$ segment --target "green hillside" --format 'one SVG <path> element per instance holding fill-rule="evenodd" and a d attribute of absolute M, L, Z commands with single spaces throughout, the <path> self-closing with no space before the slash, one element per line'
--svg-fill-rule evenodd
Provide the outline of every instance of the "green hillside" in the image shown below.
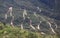
<path fill-rule="evenodd" d="M 0 22 L 0 38 L 59 38 L 60 36 L 57 36 L 57 34 L 55 35 L 42 35 L 41 33 L 37 32 L 33 32 L 26 30 L 22 29 L 19 27 L 14 27 L 16 26 L 13 27 L 9 25 L 10 24 L 4 25 L 4 24 Z"/>

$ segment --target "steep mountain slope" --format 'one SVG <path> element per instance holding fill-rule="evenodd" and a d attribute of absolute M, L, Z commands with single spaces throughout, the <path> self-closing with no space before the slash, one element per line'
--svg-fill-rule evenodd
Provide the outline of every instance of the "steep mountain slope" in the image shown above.
<path fill-rule="evenodd" d="M 60 20 L 59 16 L 60 17 L 60 15 L 59 15 L 60 13 L 58 11 L 59 8 L 58 7 L 59 6 L 59 2 L 58 2 L 59 0 L 57 0 L 57 2 L 55 3 L 55 0 L 53 1 L 52 0 L 49 0 L 49 1 L 47 0 L 44 2 L 44 0 L 2 0 L 0 1 L 0 7 L 1 9 L 0 10 L 1 13 L 4 13 L 7 12 L 8 9 L 11 5 L 12 7 L 20 9 L 19 8 L 22 8 L 23 10 L 25 7 L 27 10 L 31 10 L 31 11 L 39 11 L 37 9 L 38 6 L 44 12 L 42 13 L 43 15 L 48 16 L 55 19 Z M 56 4 L 58 5 L 56 6 Z M 48 1 L 46 2 L 46 1 Z M 55 8 L 57 8 L 55 9 Z M 49 1 L 50 1 L 50 2 Z M 51 9 L 52 8 L 52 9 Z M 57 11 L 57 12 L 56 11 Z M 40 12 L 39 12 L 40 13 Z M 45 13 L 44 13 L 45 12 Z"/>
<path fill-rule="evenodd" d="M 9 9 L 9 7 L 13 7 L 13 10 L 14 22 L 15 25 L 20 25 L 23 21 L 24 26 L 25 28 L 28 27 L 31 29 L 28 25 L 29 25 L 29 22 L 31 18 L 32 22 L 32 25 L 36 27 L 39 23 L 40 25 L 40 21 L 42 21 L 41 26 L 41 31 L 48 32 L 51 30 L 50 27 L 49 23 L 51 23 L 51 24 L 53 28 L 53 29 L 57 30 L 55 28 L 56 26 L 55 25 L 59 24 L 60 23 L 59 21 L 57 21 L 57 17 L 58 17 L 60 16 L 58 12 L 57 14 L 54 9 L 53 7 L 53 9 L 49 8 L 48 4 L 46 7 L 46 3 L 45 5 L 43 2 L 36 0 L 0 0 L 0 21 L 8 23 L 12 22 L 11 21 L 11 17 L 10 17 L 8 12 L 8 19 L 6 21 L 4 17 L 6 16 L 5 15 Z M 25 8 L 26 9 L 28 16 L 27 14 L 25 21 L 24 19 L 24 23 L 23 20 L 23 12 Z M 36 11 L 37 16 L 37 18 L 34 14 Z M 30 16 L 30 19 L 27 19 L 29 18 Z M 60 18 L 58 18 L 59 20 Z M 47 24 L 47 22 L 48 22 L 48 23 Z M 60 27 L 59 25 L 58 26 Z M 49 28 L 48 29 L 48 27 L 49 27 Z M 57 24 L 56 24 L 56 23 L 57 23 Z"/>

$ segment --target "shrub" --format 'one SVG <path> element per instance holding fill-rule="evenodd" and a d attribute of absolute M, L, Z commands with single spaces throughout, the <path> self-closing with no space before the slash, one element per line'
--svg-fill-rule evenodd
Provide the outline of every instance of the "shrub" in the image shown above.
<path fill-rule="evenodd" d="M 0 23 L 0 38 L 58 38 L 58 36 L 56 35 L 41 35 L 40 33 L 36 32 L 31 32 L 27 30 L 22 30 L 18 27 L 14 26 L 14 28 L 8 24 L 7 25 L 3 25 L 3 23 Z"/>

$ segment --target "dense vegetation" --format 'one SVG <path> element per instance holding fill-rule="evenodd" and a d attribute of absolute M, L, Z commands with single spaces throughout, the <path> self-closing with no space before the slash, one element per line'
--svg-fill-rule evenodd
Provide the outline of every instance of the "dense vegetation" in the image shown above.
<path fill-rule="evenodd" d="M 3 23 L 0 23 L 0 38 L 59 38 L 56 33 L 56 35 L 46 35 L 48 34 L 44 35 L 43 35 L 37 32 L 33 32 L 26 30 L 20 29 L 20 27 L 16 27 L 16 26 L 13 27 L 8 24 L 4 25 Z"/>

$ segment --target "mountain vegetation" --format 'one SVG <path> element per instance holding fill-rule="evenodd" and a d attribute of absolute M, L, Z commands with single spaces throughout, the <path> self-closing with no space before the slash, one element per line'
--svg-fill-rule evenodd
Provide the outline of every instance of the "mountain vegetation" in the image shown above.
<path fill-rule="evenodd" d="M 60 16 L 59 13 L 60 15 L 59 11 L 60 13 L 59 9 L 60 11 L 59 5 L 60 7 L 59 3 L 60 4 L 59 0 L 52 0 L 54 1 L 50 0 L 44 0 L 46 1 L 42 0 L 0 0 L 0 23 L 1 21 L 0 25 L 1 23 L 0 28 L 1 29 L 0 32 L 1 33 L 0 36 L 2 38 L 60 38 L 59 35 L 60 37 L 60 18 L 59 18 Z"/>
<path fill-rule="evenodd" d="M 58 34 L 54 35 L 44 35 L 39 32 L 33 32 L 26 30 L 24 30 L 19 27 L 13 26 L 15 27 L 10 26 L 9 24 L 5 25 L 4 24 L 0 22 L 0 38 L 59 38 L 60 36 L 56 35 Z"/>

